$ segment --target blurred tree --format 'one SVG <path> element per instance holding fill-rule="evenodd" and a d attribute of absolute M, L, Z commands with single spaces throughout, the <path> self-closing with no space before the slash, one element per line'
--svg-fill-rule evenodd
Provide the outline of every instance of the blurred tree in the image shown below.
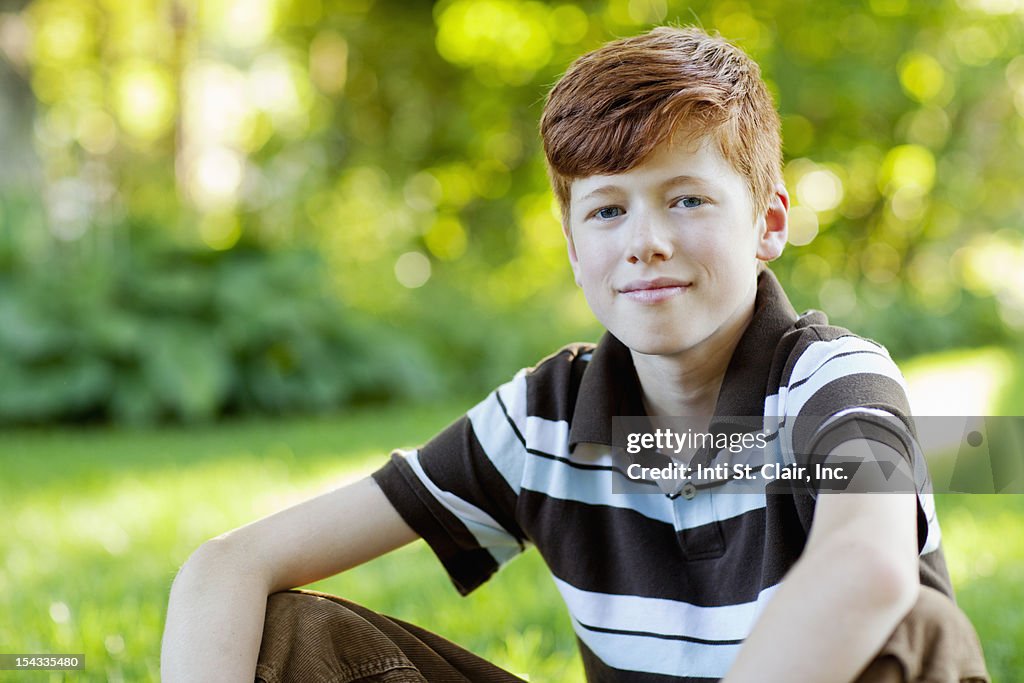
<path fill-rule="evenodd" d="M 0 62 L 0 147 L 5 163 L 0 166 L 0 186 L 12 192 L 26 193 L 33 185 L 38 185 L 38 161 L 32 143 L 31 132 L 35 111 L 33 94 L 27 80 L 27 53 L 28 29 L 16 13 L 0 14 L 0 52 L 4 57 Z"/>
<path fill-rule="evenodd" d="M 35 117 L 32 125 L 5 117 L 0 140 L 32 141 L 41 169 L 31 191 L 3 185 L 2 222 L 11 300 L 28 301 L 24 274 L 100 273 L 167 248 L 199 260 L 235 250 L 256 250 L 272 270 L 276 254 L 315 248 L 326 264 L 330 289 L 354 315 L 373 315 L 428 352 L 419 362 L 424 376 L 455 375 L 454 386 L 485 388 L 569 338 L 595 335 L 597 329 L 571 280 L 536 132 L 545 91 L 576 56 L 615 36 L 633 34 L 660 23 L 697 23 L 738 43 L 758 60 L 783 113 L 787 183 L 793 198 L 791 249 L 775 267 L 799 307 L 821 307 L 841 323 L 884 341 L 897 355 L 983 343 L 1013 343 L 1024 327 L 1024 234 L 1018 178 L 1024 175 L 1024 56 L 1024 13 L 1007 0 L 780 2 L 633 0 L 441 0 L 435 3 L 391 3 L 355 0 L 35 0 L 0 14 L 0 82 L 6 94 L 28 82 L 36 102 L 16 93 L 3 105 Z M 225 398 L 206 412 L 225 410 Z"/>

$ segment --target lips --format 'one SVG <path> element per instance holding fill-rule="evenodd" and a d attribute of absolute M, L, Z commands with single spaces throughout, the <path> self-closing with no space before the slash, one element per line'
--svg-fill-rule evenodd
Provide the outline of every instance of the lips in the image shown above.
<path fill-rule="evenodd" d="M 642 303 L 657 303 L 682 294 L 693 284 L 687 281 L 671 278 L 662 277 L 651 280 L 634 280 L 619 288 L 619 293 L 632 300 Z"/>

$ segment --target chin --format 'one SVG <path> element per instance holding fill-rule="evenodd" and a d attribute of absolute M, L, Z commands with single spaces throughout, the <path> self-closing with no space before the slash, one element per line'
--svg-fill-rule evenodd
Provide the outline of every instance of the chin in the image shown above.
<path fill-rule="evenodd" d="M 684 352 L 694 346 L 694 342 L 678 334 L 655 333 L 635 328 L 630 330 L 619 333 L 612 331 L 613 335 L 634 352 L 647 355 L 670 356 Z"/>

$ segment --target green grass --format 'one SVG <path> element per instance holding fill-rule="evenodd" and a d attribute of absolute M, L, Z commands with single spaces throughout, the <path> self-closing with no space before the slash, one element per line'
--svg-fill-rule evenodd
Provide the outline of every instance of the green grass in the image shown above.
<path fill-rule="evenodd" d="M 466 405 L 446 405 L 357 413 L 345 417 L 276 421 L 248 421 L 188 429 L 15 431 L 0 435 L 0 652 L 85 652 L 86 671 L 65 676 L 67 680 L 141 681 L 158 679 L 159 643 L 169 585 L 179 565 L 204 539 L 376 469 L 394 446 L 413 445 L 435 433 Z M 433 629 L 510 670 L 527 674 L 535 681 L 582 681 L 582 673 L 567 616 L 541 560 L 533 552 L 525 555 L 468 598 L 459 598 L 430 552 L 420 542 L 357 569 L 314 586 Z M 960 604 L 977 625 L 996 683 L 1012 683 L 1024 669 L 1024 614 L 1018 608 L 1024 601 L 1024 496 L 941 496 L 939 505 L 947 556 Z M 63 673 L 0 674 L 0 680 L 65 681 Z"/>
<path fill-rule="evenodd" d="M 344 418 L 241 422 L 189 429 L 16 431 L 3 434 L 0 455 L 0 558 L 0 652 L 84 652 L 87 671 L 66 675 L 66 680 L 137 681 L 158 679 L 159 644 L 169 586 L 179 565 L 206 538 L 373 471 L 386 460 L 391 447 L 416 444 L 438 431 L 467 405 L 451 405 L 355 414 Z M 372 563 L 313 586 L 429 627 L 511 670 L 530 673 L 534 680 L 582 681 L 570 624 L 541 560 L 533 552 L 515 562 L 496 579 L 467 598 L 460 598 L 424 543 L 417 543 Z M 63 673 L 0 673 L 0 680 L 65 680 Z"/>
<path fill-rule="evenodd" d="M 1021 531 L 1024 520 L 1024 495 L 963 495 L 950 494 L 936 497 L 947 561 L 960 606 L 970 618 L 979 634 L 994 683 L 1017 683 L 1024 671 L 1024 612 L 1019 607 L 1024 604 L 1024 535 Z"/>

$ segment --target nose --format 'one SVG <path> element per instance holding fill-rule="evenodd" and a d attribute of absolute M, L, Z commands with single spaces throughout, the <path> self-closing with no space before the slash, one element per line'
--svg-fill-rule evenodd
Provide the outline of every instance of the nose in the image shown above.
<path fill-rule="evenodd" d="M 671 237 L 671 228 L 665 221 L 647 213 L 634 213 L 629 235 L 629 241 L 627 249 L 627 261 L 632 264 L 641 263 L 650 263 L 658 259 L 666 261 L 673 257 L 673 245 Z"/>

